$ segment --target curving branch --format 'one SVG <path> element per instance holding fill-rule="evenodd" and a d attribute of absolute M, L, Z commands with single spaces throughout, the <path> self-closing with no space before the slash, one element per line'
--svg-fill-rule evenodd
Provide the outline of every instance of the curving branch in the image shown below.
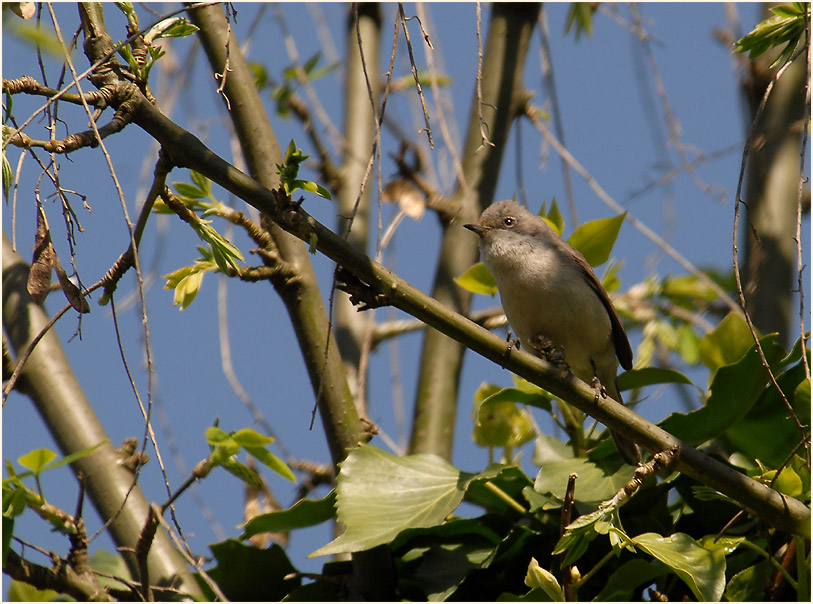
<path fill-rule="evenodd" d="M 523 350 L 512 351 L 507 357 L 504 339 L 491 333 L 432 297 L 425 294 L 351 245 L 344 239 L 308 215 L 300 205 L 291 203 L 279 190 L 269 190 L 215 154 L 194 136 L 164 116 L 148 103 L 139 106 L 134 121 L 152 135 L 176 156 L 184 160 L 183 165 L 203 174 L 265 214 L 278 225 L 305 242 L 315 241 L 318 250 L 352 273 L 376 293 L 384 295 L 388 303 L 413 316 L 457 343 L 472 350 L 550 392 L 623 435 L 636 441 L 651 452 L 675 449 L 677 458 L 672 468 L 727 495 L 778 529 L 806 536 L 810 536 L 810 510 L 798 500 L 783 495 L 700 452 L 610 398 L 595 400 L 595 389 L 572 376 L 562 376 L 557 368 Z"/>

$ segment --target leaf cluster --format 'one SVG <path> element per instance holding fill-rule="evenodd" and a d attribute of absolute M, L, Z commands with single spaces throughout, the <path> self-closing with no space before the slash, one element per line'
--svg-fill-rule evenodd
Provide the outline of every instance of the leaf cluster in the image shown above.
<path fill-rule="evenodd" d="M 127 44 L 119 41 L 118 54 L 126 61 L 137 80 L 141 82 L 147 82 L 151 70 L 155 63 L 167 53 L 159 46 L 154 46 L 153 42 L 161 39 L 186 37 L 197 32 L 198 28 L 183 17 L 172 17 L 161 21 L 149 29 L 143 36 L 142 40 L 144 47 L 138 50 L 134 42 Z M 131 2 L 117 2 L 116 5 L 128 19 L 129 31 L 138 31 L 138 19 Z"/>
<path fill-rule="evenodd" d="M 206 272 L 221 272 L 228 275 L 241 269 L 237 261 L 244 262 L 244 257 L 238 248 L 218 232 L 205 217 L 220 214 L 225 206 L 213 196 L 211 180 L 190 169 L 191 182 L 174 182 L 173 186 L 179 195 L 177 198 L 190 212 L 188 221 L 200 239 L 206 243 L 207 247 L 199 246 L 197 248 L 201 255 L 193 265 L 182 267 L 162 277 L 166 280 L 165 288 L 175 290 L 174 303 L 182 310 L 189 306 L 199 291 Z M 152 211 L 159 213 L 175 213 L 164 201 L 156 201 Z"/>
<path fill-rule="evenodd" d="M 277 167 L 280 178 L 285 190 L 286 194 L 290 196 L 298 189 L 313 193 L 329 200 L 331 199 L 330 193 L 324 187 L 313 181 L 308 181 L 297 178 L 300 167 L 310 156 L 303 153 L 301 149 L 298 149 L 294 140 L 291 140 L 286 150 L 283 164 L 278 164 Z"/>
<path fill-rule="evenodd" d="M 236 458 L 238 453 L 243 450 L 268 468 L 292 482 L 296 482 L 296 478 L 285 462 L 265 448 L 275 440 L 271 437 L 266 436 L 248 428 L 242 429 L 228 433 L 217 426 L 210 426 L 205 433 L 206 440 L 212 450 L 207 461 L 207 473 L 214 467 L 222 467 L 248 484 L 256 488 L 261 489 L 263 485 L 257 473 Z"/>
<path fill-rule="evenodd" d="M 58 459 L 56 453 L 46 448 L 38 448 L 18 457 L 17 464 L 26 470 L 18 473 L 11 461 L 5 460 L 5 477 L 2 483 L 2 535 L 2 557 L 4 565 L 8 551 L 16 518 L 29 509 L 36 513 L 52 526 L 53 530 L 68 534 L 75 534 L 74 518 L 47 502 L 40 479 L 41 475 L 67 465 L 85 457 L 93 452 L 103 443 L 99 444 Z M 34 479 L 35 489 L 26 484 L 26 479 Z"/>
<path fill-rule="evenodd" d="M 777 58 L 771 64 L 772 69 L 790 60 L 801 43 L 809 20 L 809 3 L 794 2 L 790 4 L 779 5 L 770 8 L 773 16 L 757 24 L 753 30 L 735 43 L 734 48 L 735 52 L 742 53 L 748 52 L 751 59 L 755 59 L 770 49 L 784 47 Z"/>

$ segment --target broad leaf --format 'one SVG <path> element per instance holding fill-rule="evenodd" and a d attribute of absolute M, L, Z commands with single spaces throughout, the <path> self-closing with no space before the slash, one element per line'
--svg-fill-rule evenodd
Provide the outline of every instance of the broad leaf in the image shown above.
<path fill-rule="evenodd" d="M 318 525 L 335 517 L 335 492 L 331 491 L 326 497 L 316 501 L 305 499 L 299 501 L 289 509 L 263 514 L 256 516 L 246 523 L 241 539 L 246 539 L 258 534 L 266 532 L 281 532 Z"/>
<path fill-rule="evenodd" d="M 426 527 L 441 523 L 459 504 L 463 497 L 466 485 L 472 476 L 458 470 L 439 456 L 425 454 L 400 457 L 387 453 L 368 444 L 351 451 L 341 465 L 336 487 L 338 520 L 346 526 L 346 531 L 332 542 L 312 553 L 309 557 L 366 550 L 390 541 L 400 532 L 408 528 Z"/>
<path fill-rule="evenodd" d="M 29 452 L 21 456 L 17 459 L 18 464 L 36 474 L 40 473 L 45 466 L 57 457 L 57 453 L 45 448 L 40 448 Z"/>
<path fill-rule="evenodd" d="M 590 265 L 596 267 L 607 261 L 613 247 L 626 214 L 626 213 L 613 217 L 594 220 L 583 224 L 576 229 L 568 239 L 568 243 L 580 251 Z"/>
<path fill-rule="evenodd" d="M 703 339 L 700 344 L 700 358 L 713 372 L 720 367 L 734 363 L 741 359 L 755 343 L 746 323 L 742 316 L 732 312 L 723 319 L 716 328 Z"/>
<path fill-rule="evenodd" d="M 720 550 L 710 551 L 702 547 L 693 539 L 684 533 L 675 533 L 666 538 L 654 533 L 645 533 L 634 538 L 635 545 L 671 568 L 688 586 L 699 600 L 710 601 L 720 601 L 725 585 L 725 572 L 726 564 L 724 552 Z"/>
<path fill-rule="evenodd" d="M 461 287 L 473 293 L 489 295 L 494 296 L 497 292 L 497 287 L 495 279 L 489 270 L 482 262 L 478 262 L 461 275 L 453 280 Z"/>
<path fill-rule="evenodd" d="M 610 576 L 601 592 L 593 600 L 600 602 L 619 601 L 631 601 L 635 592 L 640 586 L 650 583 L 655 579 L 668 573 L 667 569 L 661 565 L 641 558 L 635 558 L 620 565 Z"/>
<path fill-rule="evenodd" d="M 266 601 L 279 601 L 294 589 L 301 585 L 301 578 L 296 568 L 293 567 L 283 549 L 275 544 L 267 549 L 263 549 L 247 546 L 234 539 L 229 540 L 211 545 L 210 547 L 217 561 L 217 566 L 207 571 L 231 601 L 261 602 Z M 209 593 L 210 600 L 214 594 Z"/>
<path fill-rule="evenodd" d="M 639 368 L 627 371 L 618 376 L 617 382 L 619 390 L 624 391 L 657 384 L 673 383 L 692 384 L 691 380 L 686 376 L 676 370 L 652 367 Z"/>
<path fill-rule="evenodd" d="M 705 406 L 686 414 L 680 413 L 672 413 L 659 425 L 665 430 L 692 445 L 696 445 L 719 435 L 742 420 L 761 395 L 768 380 L 766 371 L 763 366 L 755 346 L 736 363 L 720 367 L 714 375 L 710 388 L 711 393 Z M 776 344 L 773 335 L 760 339 L 763 350 L 770 365 L 775 366 L 781 361 L 784 354 L 782 347 Z"/>
<path fill-rule="evenodd" d="M 597 503 L 609 499 L 628 482 L 634 472 L 634 468 L 624 465 L 617 472 L 608 476 L 598 466 L 583 458 L 575 458 L 547 464 L 541 466 L 534 485 L 534 490 L 542 494 L 551 494 L 562 502 L 564 498 L 570 474 L 574 473 L 578 475 L 575 485 L 575 501 L 587 503 Z"/>

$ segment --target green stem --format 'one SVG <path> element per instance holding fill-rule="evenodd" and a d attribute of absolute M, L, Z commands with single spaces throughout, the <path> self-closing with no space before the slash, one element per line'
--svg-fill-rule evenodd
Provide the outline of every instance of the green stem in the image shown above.
<path fill-rule="evenodd" d="M 787 570 L 768 552 L 757 545 L 746 539 L 744 539 L 741 544 L 764 557 L 780 572 L 781 572 L 790 585 L 798 592 L 799 587 L 797 581 L 792 578 Z M 804 546 L 802 543 L 802 556 L 804 552 Z"/>
<path fill-rule="evenodd" d="M 528 511 L 512 497 L 499 487 L 491 482 L 486 482 L 485 487 L 496 495 L 514 509 L 523 514 L 527 513 Z"/>
<path fill-rule="evenodd" d="M 605 556 L 584 575 L 572 584 L 571 589 L 575 592 L 585 583 L 596 574 L 596 572 L 602 568 L 605 564 L 615 556 L 615 551 L 611 549 Z"/>
<path fill-rule="evenodd" d="M 802 602 L 807 602 L 811 600 L 810 587 L 809 563 L 806 559 L 805 552 L 805 540 L 797 535 L 793 536 L 796 547 L 797 575 L 798 586 L 797 589 L 797 601 Z"/>

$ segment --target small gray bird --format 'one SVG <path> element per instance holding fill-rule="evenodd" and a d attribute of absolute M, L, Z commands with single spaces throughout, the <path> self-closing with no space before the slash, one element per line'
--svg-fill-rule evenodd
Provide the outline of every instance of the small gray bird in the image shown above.
<path fill-rule="evenodd" d="M 509 323 L 525 348 L 553 362 L 562 354 L 573 375 L 590 384 L 597 379 L 608 395 L 617 401 L 623 402 L 616 383 L 617 367 L 616 356 L 625 369 L 632 368 L 632 351 L 624 329 L 608 296 L 591 267 L 580 252 L 561 239 L 547 223 L 514 201 L 500 201 L 487 208 L 480 217 L 479 224 L 467 224 L 463 226 L 478 235 L 481 259 L 495 277 L 503 308 Z M 611 431 L 618 450 L 625 462 L 635 466 L 641 462 L 640 451 L 634 443 Z"/>

